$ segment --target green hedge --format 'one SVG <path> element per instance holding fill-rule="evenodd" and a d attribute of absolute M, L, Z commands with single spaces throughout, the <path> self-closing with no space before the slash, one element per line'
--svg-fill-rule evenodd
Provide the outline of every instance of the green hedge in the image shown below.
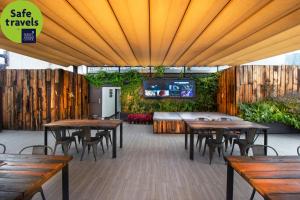
<path fill-rule="evenodd" d="M 262 123 L 267 123 L 278 122 L 300 129 L 300 102 L 299 97 L 293 96 L 286 96 L 286 97 L 270 99 L 249 104 L 245 103 L 239 105 L 240 115 L 243 119 L 250 121 Z"/>
<path fill-rule="evenodd" d="M 142 81 L 146 78 L 134 70 L 124 73 L 114 73 L 100 72 L 96 74 L 89 74 L 85 76 L 89 83 L 97 87 L 106 86 L 118 86 L 122 88 L 121 96 L 122 112 L 133 113 L 147 113 L 157 111 L 175 112 L 194 111 L 216 111 L 217 107 L 216 96 L 217 95 L 218 81 L 219 74 L 218 73 L 202 76 L 193 77 L 192 79 L 195 80 L 197 97 L 192 99 L 145 99 L 143 96 Z M 157 77 L 161 77 L 161 72 L 158 76 L 154 75 Z"/>

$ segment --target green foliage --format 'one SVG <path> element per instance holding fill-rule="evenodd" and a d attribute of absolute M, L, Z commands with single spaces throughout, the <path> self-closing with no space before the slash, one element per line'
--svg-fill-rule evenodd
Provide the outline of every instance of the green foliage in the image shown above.
<path fill-rule="evenodd" d="M 218 80 L 219 74 L 214 74 L 196 77 L 192 78 L 195 80 L 196 84 L 197 97 L 192 99 L 144 99 L 143 94 L 142 82 L 144 78 L 141 74 L 135 71 L 130 71 L 125 73 L 114 73 L 100 72 L 96 74 L 89 74 L 85 77 L 89 82 L 91 84 L 97 87 L 106 86 L 117 86 L 122 88 L 121 97 L 122 111 L 130 113 L 149 113 L 157 111 L 173 112 L 196 111 L 216 111 L 216 97 L 218 86 Z"/>
<path fill-rule="evenodd" d="M 156 66 L 154 67 L 155 71 L 155 74 L 154 72 L 155 77 L 162 78 L 164 75 L 165 71 L 165 67 L 163 66 Z"/>
<path fill-rule="evenodd" d="M 293 99 L 289 97 L 285 97 L 283 98 L 275 98 L 257 102 L 249 104 L 245 103 L 239 105 L 240 115 L 243 119 L 256 122 L 265 123 L 279 122 L 300 129 L 300 105 L 299 98 Z"/>

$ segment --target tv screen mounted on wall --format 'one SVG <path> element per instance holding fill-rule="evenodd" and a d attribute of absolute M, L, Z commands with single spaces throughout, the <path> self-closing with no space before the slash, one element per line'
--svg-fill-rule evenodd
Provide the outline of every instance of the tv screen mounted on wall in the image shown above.
<path fill-rule="evenodd" d="M 196 91 L 195 82 L 192 80 L 187 79 L 183 80 L 177 79 L 159 79 L 155 80 L 147 80 L 143 81 L 144 93 L 144 97 L 147 98 L 192 98 L 196 96 Z"/>

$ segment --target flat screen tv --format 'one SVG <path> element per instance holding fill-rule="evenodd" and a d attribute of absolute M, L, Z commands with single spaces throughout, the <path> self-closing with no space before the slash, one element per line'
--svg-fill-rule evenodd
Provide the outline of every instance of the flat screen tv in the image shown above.
<path fill-rule="evenodd" d="M 147 98 L 191 98 L 195 97 L 196 93 L 196 89 L 194 80 L 187 79 L 181 80 L 183 79 L 156 79 L 152 80 L 147 80 L 143 81 L 144 93 L 144 97 Z"/>

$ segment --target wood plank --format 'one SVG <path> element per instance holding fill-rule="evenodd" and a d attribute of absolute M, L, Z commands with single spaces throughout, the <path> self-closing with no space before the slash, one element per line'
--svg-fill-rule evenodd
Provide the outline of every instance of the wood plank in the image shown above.
<path fill-rule="evenodd" d="M 255 188 L 261 195 L 266 196 L 271 193 L 300 193 L 300 186 L 299 188 L 300 183 L 300 179 L 251 179 L 250 183 L 251 183 L 252 186 L 255 185 Z"/>
<path fill-rule="evenodd" d="M 300 193 L 275 193 L 267 195 L 267 199 L 270 200 L 299 200 L 300 198 Z"/>

